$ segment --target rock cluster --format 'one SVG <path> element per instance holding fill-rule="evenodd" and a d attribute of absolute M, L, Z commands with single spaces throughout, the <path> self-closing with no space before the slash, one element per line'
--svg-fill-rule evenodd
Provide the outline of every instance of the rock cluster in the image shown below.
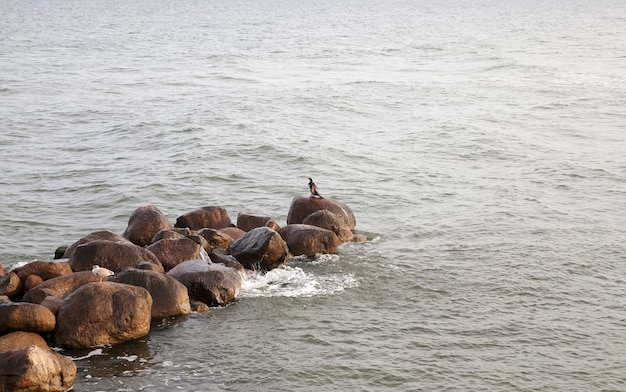
<path fill-rule="evenodd" d="M 173 226 L 157 207 L 150 205 L 137 208 L 131 215 L 123 235 L 107 231 L 94 231 L 67 247 L 60 247 L 54 254 L 61 259 L 50 261 L 37 260 L 8 271 L 0 263 L 0 391 L 63 391 L 71 389 L 77 369 L 71 360 L 51 350 L 48 343 L 61 348 L 85 348 L 114 344 L 148 335 L 152 320 L 189 314 L 192 310 L 200 312 L 214 306 L 223 306 L 234 300 L 242 287 L 242 269 L 269 270 L 283 266 L 291 256 L 303 255 L 311 257 L 319 253 L 335 253 L 340 243 L 363 239 L 353 233 L 356 223 L 353 212 L 344 204 L 334 199 L 295 197 L 290 207 L 286 225 L 281 228 L 273 218 L 263 215 L 240 213 L 234 226 L 224 208 L 213 206 L 203 207 L 179 216 Z M 107 278 L 96 276 L 91 270 L 94 265 L 114 271 L 114 275 Z"/>

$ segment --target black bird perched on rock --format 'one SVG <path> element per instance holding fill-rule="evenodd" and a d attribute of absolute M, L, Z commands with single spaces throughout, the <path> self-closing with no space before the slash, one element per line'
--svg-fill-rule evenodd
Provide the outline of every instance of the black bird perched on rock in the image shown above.
<path fill-rule="evenodd" d="M 318 192 L 316 184 L 313 182 L 312 178 L 308 178 L 309 180 L 309 186 L 311 194 L 311 197 L 323 198 Z"/>

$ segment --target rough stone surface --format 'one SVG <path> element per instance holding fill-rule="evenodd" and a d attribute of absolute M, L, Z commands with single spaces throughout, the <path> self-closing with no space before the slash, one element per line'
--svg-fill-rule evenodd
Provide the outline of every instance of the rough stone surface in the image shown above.
<path fill-rule="evenodd" d="M 24 282 L 24 290 L 23 288 L 24 293 L 25 293 L 37 285 L 43 282 L 44 280 L 38 275 L 29 275 Z"/>
<path fill-rule="evenodd" d="M 117 242 L 131 242 L 122 236 L 116 233 L 109 231 L 104 230 L 100 231 L 93 232 L 83 237 L 68 247 L 64 253 L 63 258 L 69 259 L 72 254 L 77 247 L 83 244 L 93 241 L 99 240 L 103 240 Z"/>
<path fill-rule="evenodd" d="M 41 303 L 40 305 L 45 307 L 49 309 L 55 316 L 58 314 L 58 311 L 62 303 L 62 299 L 52 296 L 47 296 Z"/>
<path fill-rule="evenodd" d="M 335 253 L 339 244 L 339 239 L 332 231 L 315 226 L 300 224 L 292 224 L 284 227 L 279 231 L 280 234 L 287 244 L 291 253 L 295 256 L 304 255 L 311 257 L 318 253 Z"/>
<path fill-rule="evenodd" d="M 218 231 L 229 236 L 235 240 L 236 240 L 242 237 L 246 234 L 246 232 L 236 227 L 229 227 L 220 229 Z"/>
<path fill-rule="evenodd" d="M 288 257 L 289 253 L 287 245 L 278 232 L 266 227 L 258 227 L 248 232 L 241 238 L 235 241 L 229 246 L 228 251 L 233 256 L 247 269 L 262 270 L 269 270 L 284 265 Z"/>
<path fill-rule="evenodd" d="M 215 249 L 227 249 L 228 247 L 234 240 L 232 237 L 226 234 L 219 230 L 208 228 L 204 228 L 196 232 L 197 235 L 200 236 L 206 240 L 207 244 L 205 248 L 209 253 Z"/>
<path fill-rule="evenodd" d="M 183 228 L 188 227 L 190 230 L 195 231 L 205 228 L 219 229 L 232 226 L 232 223 L 225 208 L 215 206 L 207 206 L 187 213 L 177 218 L 177 220 L 174 226 L 177 228 Z"/>
<path fill-rule="evenodd" d="M 183 238 L 192 234 L 191 230 L 188 228 L 173 228 L 166 230 L 162 230 L 156 233 L 152 239 L 150 243 L 154 243 L 163 239 L 172 239 Z"/>
<path fill-rule="evenodd" d="M 73 272 L 67 260 L 59 261 L 47 261 L 37 260 L 14 269 L 13 272 L 17 273 L 21 280 L 25 281 L 29 275 L 37 275 L 43 279 L 41 280 L 48 280 L 60 276 L 70 274 Z"/>
<path fill-rule="evenodd" d="M 210 260 L 214 263 L 219 263 L 223 264 L 228 267 L 232 268 L 240 272 L 244 270 L 244 268 L 242 264 L 238 262 L 234 256 L 227 254 L 225 250 L 219 249 L 214 249 L 209 255 Z"/>
<path fill-rule="evenodd" d="M 239 213 L 237 217 L 237 228 L 247 232 L 255 228 L 260 227 L 266 226 L 268 222 L 272 220 L 271 217 L 255 214 L 243 213 Z"/>
<path fill-rule="evenodd" d="M 5 295 L 11 298 L 16 298 L 22 294 L 23 287 L 23 283 L 17 274 L 12 271 L 8 274 L 0 278 L 0 295 Z"/>
<path fill-rule="evenodd" d="M 77 370 L 76 366 L 72 360 L 53 351 L 33 345 L 23 348 L 4 352 L 0 354 L 0 391 L 25 392 L 64 392 L 72 389 Z"/>
<path fill-rule="evenodd" d="M 50 349 L 48 345 L 44 339 L 38 333 L 20 331 L 16 331 L 5 334 L 7 335 L 0 336 L 0 353 L 3 352 L 12 350 L 19 349 L 33 345 L 35 345 L 44 349 Z"/>
<path fill-rule="evenodd" d="M 123 234 L 123 237 L 126 238 L 133 243 L 140 246 L 146 246 L 151 244 L 153 238 L 159 231 L 171 229 L 172 225 L 164 214 L 154 205 L 148 205 L 137 208 L 130 216 L 127 228 Z"/>
<path fill-rule="evenodd" d="M 82 286 L 88 283 L 101 281 L 101 279 L 93 274 L 91 271 L 82 271 L 67 275 L 62 276 L 45 281 L 28 291 L 24 296 L 23 300 L 31 303 L 40 304 L 47 296 L 52 296 L 63 299 Z"/>
<path fill-rule="evenodd" d="M 149 292 L 141 287 L 111 282 L 99 282 L 85 285 L 78 289 L 64 300 L 58 312 L 58 322 L 54 334 L 54 343 L 59 346 L 73 348 L 86 348 L 118 343 L 147 335 L 150 329 L 152 298 Z"/>
<path fill-rule="evenodd" d="M 349 230 L 353 230 L 356 226 L 356 220 L 354 215 L 350 208 L 345 204 L 337 200 L 329 198 L 319 198 L 300 196 L 295 196 L 291 203 L 287 218 L 287 224 L 301 224 L 306 217 L 319 210 L 327 210 L 335 214 L 344 224 Z"/>
<path fill-rule="evenodd" d="M 320 227 L 334 232 L 338 237 L 340 242 L 343 243 L 352 241 L 353 237 L 353 233 L 352 232 L 337 215 L 328 210 L 318 210 L 305 218 L 301 223 L 304 224 Z"/>
<path fill-rule="evenodd" d="M 0 333 L 14 331 L 23 331 L 39 333 L 46 333 L 50 332 L 55 328 L 56 320 L 54 314 L 48 309 L 41 305 L 29 303 L 5 303 L 0 305 Z"/>
<path fill-rule="evenodd" d="M 117 242 L 102 240 L 96 240 L 84 244 L 77 247 L 70 258 L 69 263 L 72 269 L 77 272 L 91 270 L 94 265 L 106 268 L 114 272 L 118 272 L 129 267 L 136 267 L 140 262 L 145 261 L 152 262 L 157 265 L 161 265 L 158 258 L 151 252 L 145 248 L 136 245 L 129 242 Z"/>
<path fill-rule="evenodd" d="M 198 259 L 202 258 L 202 247 L 195 241 L 187 237 L 174 239 L 167 239 L 161 240 L 149 246 L 147 249 L 157 257 L 161 263 L 165 271 L 168 271 L 175 266 L 184 261 Z"/>
<path fill-rule="evenodd" d="M 238 271 L 221 264 L 213 264 L 203 260 L 191 260 L 182 263 L 170 270 L 167 274 L 184 284 L 187 288 L 191 299 L 203 302 L 210 306 L 217 306 L 224 305 L 233 300 L 238 294 L 241 288 L 242 282 L 241 276 Z"/>
<path fill-rule="evenodd" d="M 189 314 L 191 312 L 189 295 L 186 286 L 175 279 L 162 273 L 136 269 L 127 269 L 114 276 L 110 281 L 142 287 L 149 291 L 153 300 L 151 315 L 153 319 Z"/>
<path fill-rule="evenodd" d="M 206 304 L 200 301 L 192 301 L 191 304 L 192 311 L 198 313 L 208 313 L 211 311 L 210 307 Z"/>

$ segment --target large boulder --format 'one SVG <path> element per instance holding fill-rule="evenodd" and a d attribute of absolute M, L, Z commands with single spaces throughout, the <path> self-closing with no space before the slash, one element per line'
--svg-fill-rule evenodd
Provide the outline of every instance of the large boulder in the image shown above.
<path fill-rule="evenodd" d="M 311 257 L 318 253 L 335 253 L 339 244 L 339 239 L 332 231 L 315 226 L 300 224 L 292 224 L 283 227 L 278 231 L 287 244 L 291 253 L 296 256 L 299 255 L 304 255 Z"/>
<path fill-rule="evenodd" d="M 23 298 L 24 301 L 37 304 L 41 304 L 47 296 L 52 296 L 61 299 L 63 299 L 82 286 L 88 283 L 97 282 L 102 280 L 102 278 L 96 276 L 90 271 L 82 271 L 71 274 L 62 276 L 45 281 L 34 287 L 25 294 Z"/>
<path fill-rule="evenodd" d="M 165 271 L 168 271 L 178 264 L 184 261 L 196 259 L 201 259 L 203 256 L 203 248 L 194 240 L 188 237 L 182 237 L 184 238 L 170 239 L 164 239 L 156 242 L 149 246 L 147 249 L 155 255 L 159 260 Z"/>
<path fill-rule="evenodd" d="M 220 229 L 219 230 L 220 232 L 229 236 L 235 240 L 236 240 L 242 237 L 246 234 L 246 232 L 236 227 L 228 227 Z"/>
<path fill-rule="evenodd" d="M 222 264 L 213 264 L 204 260 L 191 260 L 179 264 L 166 274 L 184 284 L 187 288 L 191 299 L 200 301 L 210 306 L 219 306 L 224 305 L 233 300 L 239 293 L 242 283 L 242 279 L 239 272 Z"/>
<path fill-rule="evenodd" d="M 284 265 L 289 255 L 289 251 L 287 245 L 278 232 L 267 227 L 258 227 L 248 232 L 242 237 L 231 244 L 227 251 L 232 255 L 247 269 L 264 270 L 269 270 Z"/>
<path fill-rule="evenodd" d="M 76 366 L 71 359 L 47 349 L 33 345 L 23 348 L 4 352 L 0 354 L 0 391 L 25 392 L 64 392 L 72 389 L 77 370 Z"/>
<path fill-rule="evenodd" d="M 21 295 L 23 290 L 23 282 L 15 272 L 11 271 L 9 274 L 2 277 L 0 277 L 0 295 L 5 295 L 11 298 L 15 298 Z"/>
<path fill-rule="evenodd" d="M 166 230 L 162 230 L 156 233 L 152 238 L 151 243 L 157 242 L 163 239 L 172 239 L 183 238 L 192 234 L 192 231 L 188 228 L 174 228 Z"/>
<path fill-rule="evenodd" d="M 300 196 L 295 196 L 289 209 L 287 219 L 287 224 L 301 224 L 306 217 L 319 210 L 327 210 L 335 214 L 349 230 L 353 230 L 356 226 L 356 220 L 354 215 L 350 208 L 345 204 L 337 200 L 329 198 L 319 198 Z"/>
<path fill-rule="evenodd" d="M 38 275 L 43 281 L 60 276 L 70 274 L 73 272 L 67 260 L 59 261 L 47 261 L 37 260 L 14 269 L 13 272 L 17 273 L 21 280 L 25 282 L 29 275 Z"/>
<path fill-rule="evenodd" d="M 125 284 L 110 282 L 99 282 L 85 285 L 78 289 L 64 300 L 58 312 L 58 322 L 54 332 L 54 343 L 59 346 L 71 348 L 83 348 L 114 344 L 145 336 L 150 330 L 152 298 L 149 292 L 144 288 Z"/>
<path fill-rule="evenodd" d="M 149 291 L 153 300 L 151 315 L 152 319 L 169 317 L 188 314 L 191 312 L 189 295 L 186 286 L 175 279 L 162 273 L 151 271 L 135 269 L 126 269 L 113 277 L 110 281 L 142 287 Z"/>
<path fill-rule="evenodd" d="M 173 227 L 165 215 L 154 205 L 148 205 L 137 208 L 132 214 L 129 219 L 128 225 L 123 235 L 123 237 L 140 246 L 146 246 L 150 244 L 155 234 L 162 230 L 167 230 Z"/>
<path fill-rule="evenodd" d="M 260 227 L 267 226 L 268 222 L 272 221 L 271 217 L 256 214 L 244 213 L 239 213 L 237 217 L 237 227 L 243 231 L 247 232 L 255 228 Z"/>
<path fill-rule="evenodd" d="M 213 206 L 207 206 L 187 213 L 177 218 L 177 220 L 174 226 L 177 228 L 183 228 L 188 227 L 190 230 L 195 231 L 205 228 L 221 229 L 222 228 L 232 226 L 232 222 L 227 212 L 223 207 Z"/>
<path fill-rule="evenodd" d="M 129 242 L 116 242 L 104 240 L 96 240 L 78 246 L 69 259 L 69 263 L 72 269 L 77 272 L 90 270 L 96 265 L 117 272 L 129 267 L 136 267 L 141 261 L 148 261 L 157 265 L 161 265 L 158 258 L 151 252 L 145 248 L 136 245 Z"/>
<path fill-rule="evenodd" d="M 206 240 L 206 251 L 210 253 L 213 249 L 221 249 L 226 250 L 228 247 L 234 240 L 232 237 L 224 233 L 220 230 L 213 229 L 209 228 L 203 228 L 195 233 Z"/>
<path fill-rule="evenodd" d="M 39 333 L 46 333 L 50 332 L 55 328 L 56 320 L 54 314 L 48 309 L 41 305 L 29 303 L 4 303 L 0 305 L 0 333 L 14 331 L 23 331 Z"/>
<path fill-rule="evenodd" d="M 122 236 L 116 233 L 105 230 L 93 232 L 83 237 L 68 247 L 65 251 L 62 258 L 66 258 L 69 259 L 76 248 L 81 245 L 89 242 L 99 240 L 103 240 L 117 242 L 131 242 Z"/>
<path fill-rule="evenodd" d="M 346 226 L 344 221 L 335 214 L 328 210 L 319 210 L 304 218 L 302 224 L 310 225 L 320 227 L 331 231 L 336 234 L 342 244 L 343 243 L 352 241 L 353 237 L 352 231 Z"/>
<path fill-rule="evenodd" d="M 31 332 L 19 331 L 15 331 L 6 334 L 0 337 L 0 353 L 7 351 L 28 347 L 34 345 L 48 350 L 50 349 L 48 345 L 41 335 Z"/>

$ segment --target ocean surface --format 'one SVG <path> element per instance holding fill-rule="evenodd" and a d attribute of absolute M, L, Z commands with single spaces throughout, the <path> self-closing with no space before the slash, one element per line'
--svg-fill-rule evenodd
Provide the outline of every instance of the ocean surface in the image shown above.
<path fill-rule="evenodd" d="M 321 194 L 349 204 L 368 242 L 342 245 L 337 254 L 289 260 L 287 268 L 263 274 L 248 273 L 239 300 L 226 307 L 154 324 L 150 336 L 115 347 L 61 352 L 76 359 L 76 391 L 626 391 L 626 3 L 621 0 L 412 0 L 168 0 L 0 0 L 0 261 L 8 267 L 36 259 L 52 259 L 55 247 L 68 244 L 93 231 L 105 229 L 122 233 L 134 208 L 153 203 L 171 219 L 204 205 L 225 206 L 234 222 L 239 212 L 266 213 L 283 225 L 293 196 L 308 194 L 307 177 L 313 177 Z"/>

